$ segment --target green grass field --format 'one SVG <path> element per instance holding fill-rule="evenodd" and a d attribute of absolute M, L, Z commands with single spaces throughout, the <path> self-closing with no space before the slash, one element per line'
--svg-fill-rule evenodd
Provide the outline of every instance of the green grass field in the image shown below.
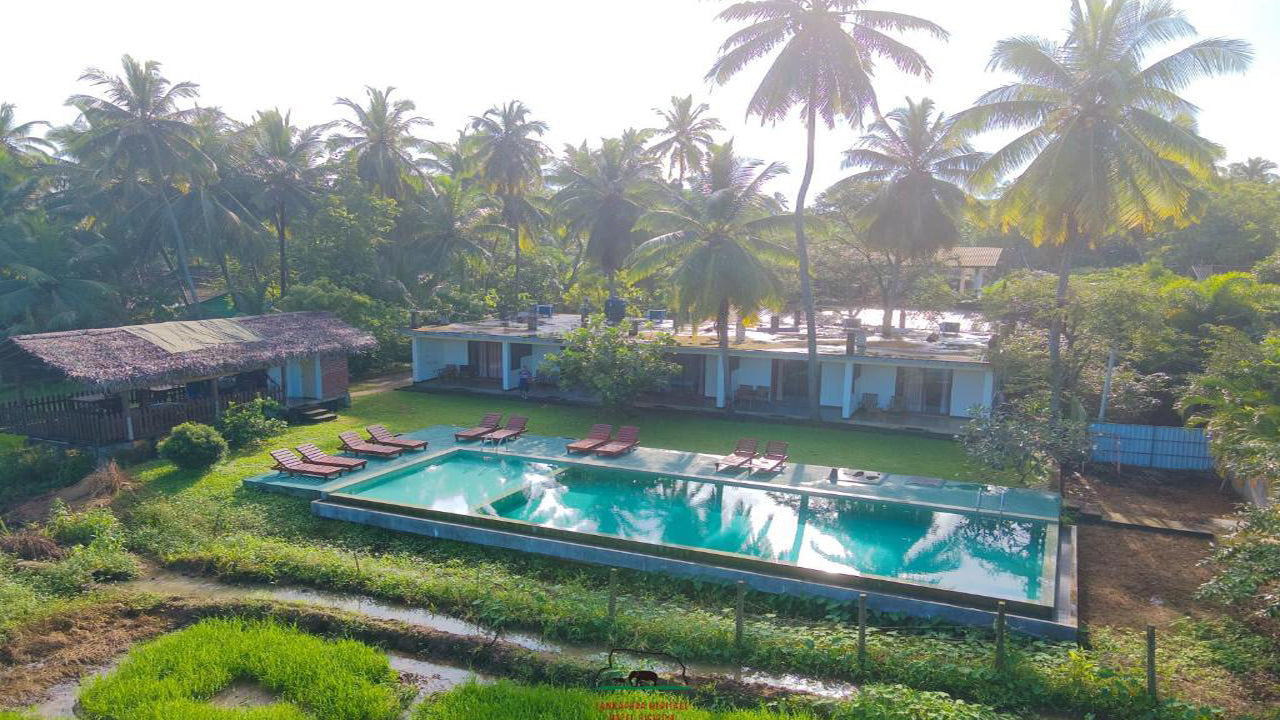
<path fill-rule="evenodd" d="M 799 462 L 967 480 L 971 475 L 962 447 L 950 439 L 867 429 L 850 429 L 764 421 L 758 419 L 720 418 L 672 411 L 640 410 L 616 411 L 593 406 L 572 406 L 521 401 L 513 392 L 508 398 L 438 393 L 388 392 L 356 398 L 336 423 L 291 429 L 280 445 L 296 437 L 323 440 L 332 448 L 338 431 L 380 421 L 400 432 L 438 424 L 473 425 L 483 413 L 496 410 L 529 416 L 531 434 L 580 437 L 593 423 L 634 424 L 641 428 L 641 444 L 651 447 L 716 454 L 729 453 L 739 436 L 790 442 L 792 460 Z"/>

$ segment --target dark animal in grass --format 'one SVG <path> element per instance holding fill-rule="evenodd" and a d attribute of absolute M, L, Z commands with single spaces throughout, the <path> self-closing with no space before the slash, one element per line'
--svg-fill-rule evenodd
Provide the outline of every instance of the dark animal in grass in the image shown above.
<path fill-rule="evenodd" d="M 627 682 L 633 686 L 656 686 L 659 682 L 659 677 L 655 672 L 647 670 L 635 670 L 630 672 L 627 678 Z"/>

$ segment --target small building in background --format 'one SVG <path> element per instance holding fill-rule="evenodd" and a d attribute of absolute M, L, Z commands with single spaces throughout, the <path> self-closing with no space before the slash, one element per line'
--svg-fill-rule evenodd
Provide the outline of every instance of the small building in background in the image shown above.
<path fill-rule="evenodd" d="M 273 398 L 295 411 L 348 402 L 348 356 L 377 346 L 371 334 L 351 327 L 327 312 L 296 312 L 220 319 L 182 321 L 12 336 L 0 346 L 0 375 L 6 383 L 8 396 L 0 403 L 0 431 L 66 444 L 96 447 L 160 437 L 182 421 L 214 423 L 231 402 L 242 403 L 258 397 Z"/>
<path fill-rule="evenodd" d="M 955 247 L 939 251 L 937 261 L 949 270 L 949 277 L 952 287 L 960 293 L 972 295 L 978 294 L 986 284 L 994 280 L 1000 264 L 1003 248 L 997 247 Z"/>

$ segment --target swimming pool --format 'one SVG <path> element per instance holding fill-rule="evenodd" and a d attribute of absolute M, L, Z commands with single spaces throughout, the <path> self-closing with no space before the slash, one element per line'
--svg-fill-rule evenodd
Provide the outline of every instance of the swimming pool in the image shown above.
<path fill-rule="evenodd" d="M 856 586 L 871 583 L 945 593 L 947 599 L 1004 600 L 1031 608 L 1053 607 L 1053 562 L 1057 546 L 1057 524 L 1043 520 L 947 511 L 905 503 L 880 502 L 794 489 L 774 489 L 708 478 L 690 478 L 460 450 L 435 459 L 347 485 L 329 493 L 325 500 L 580 542 Z"/>

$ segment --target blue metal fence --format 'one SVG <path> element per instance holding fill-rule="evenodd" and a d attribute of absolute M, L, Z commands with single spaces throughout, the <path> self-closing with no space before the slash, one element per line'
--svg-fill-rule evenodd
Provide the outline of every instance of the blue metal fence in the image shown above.
<path fill-rule="evenodd" d="M 1092 457 L 1094 461 L 1164 469 L 1187 470 L 1209 470 L 1213 468 L 1213 460 L 1210 455 L 1208 439 L 1202 429 L 1173 427 L 1103 423 L 1090 424 L 1092 443 Z"/>

